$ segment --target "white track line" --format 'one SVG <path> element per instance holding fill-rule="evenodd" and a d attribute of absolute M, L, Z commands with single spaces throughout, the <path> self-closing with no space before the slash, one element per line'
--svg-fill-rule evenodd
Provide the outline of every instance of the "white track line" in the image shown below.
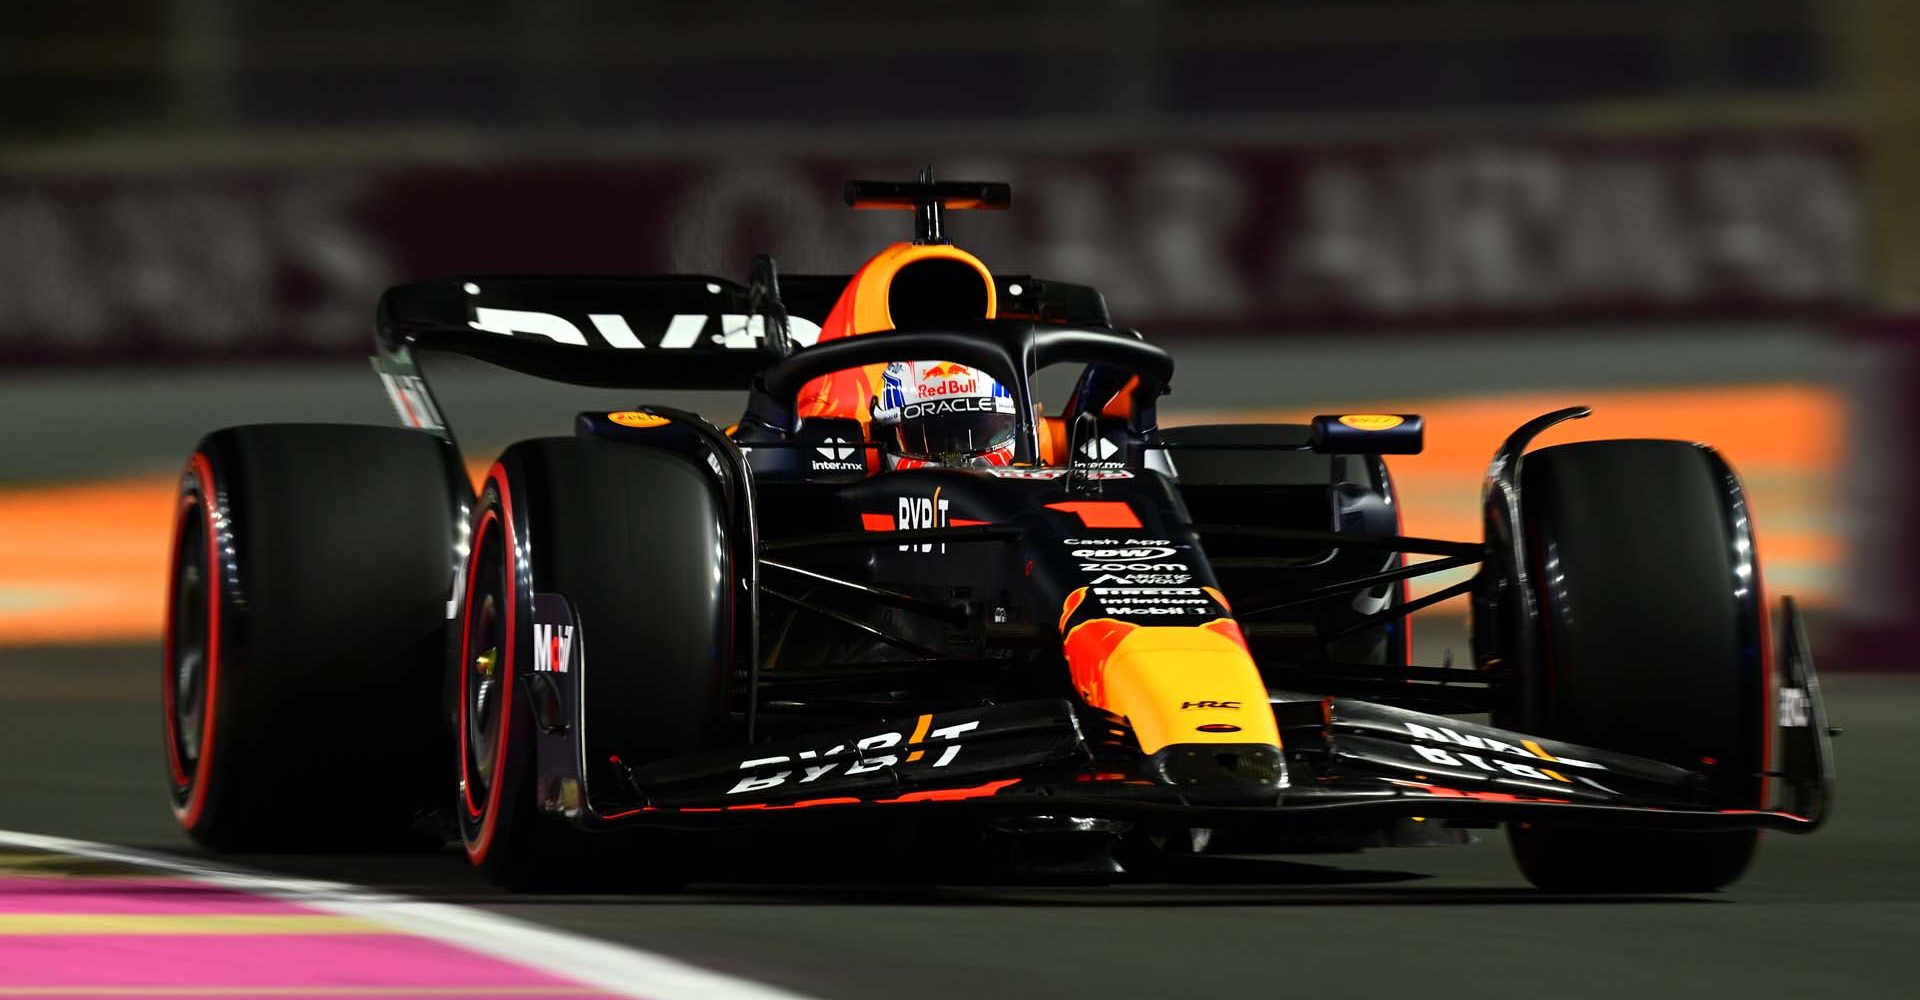
<path fill-rule="evenodd" d="M 804 995 L 701 968 L 661 955 L 560 931 L 475 908 L 424 901 L 342 883 L 284 877 L 204 864 L 198 861 L 111 845 L 0 829 L 0 846 L 63 854 L 165 871 L 211 885 L 278 898 L 330 913 L 347 916 L 470 951 L 479 941 L 495 942 L 500 950 L 492 956 L 621 995 L 656 1000 L 806 1000 Z"/>

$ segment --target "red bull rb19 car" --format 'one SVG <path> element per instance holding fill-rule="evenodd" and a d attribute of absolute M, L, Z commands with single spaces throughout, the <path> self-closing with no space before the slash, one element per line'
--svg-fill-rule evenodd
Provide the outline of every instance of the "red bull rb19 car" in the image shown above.
<path fill-rule="evenodd" d="M 1192 850 L 1214 835 L 1257 850 L 1315 839 L 1389 844 L 1415 830 L 1505 826 L 1525 877 L 1548 890 L 1698 891 L 1728 885 L 1749 865 L 1760 828 L 1807 833 L 1822 824 L 1833 790 L 1829 734 L 1799 612 L 1765 600 L 1742 483 L 1710 446 L 1667 440 L 1594 441 L 1527 450 L 1536 434 L 1586 409 L 1551 412 L 1515 430 L 1490 461 L 1480 540 L 1406 537 L 1386 456 L 1418 453 L 1426 429 L 1417 414 L 1327 414 L 1304 424 L 1159 426 L 1156 404 L 1175 382 L 1170 354 L 1112 323 L 1097 292 L 1071 283 L 996 273 L 942 237 L 945 210 L 1007 207 L 1007 186 L 922 180 L 848 185 L 851 205 L 912 210 L 917 232 L 850 275 L 783 275 L 762 256 L 745 284 L 708 276 L 459 278 L 394 287 L 378 306 L 375 366 L 406 427 L 256 424 L 203 438 L 179 482 L 165 665 L 165 740 L 173 811 L 193 838 L 225 850 L 385 844 L 436 815 L 486 873 L 510 887 L 674 884 L 703 831 L 787 827 L 859 832 L 887 820 L 1024 835 L 1085 834 L 1152 850 Z M 505 448 L 475 489 L 424 373 L 435 352 L 461 353 L 535 376 L 599 387 L 744 389 L 746 410 L 732 427 L 640 400 Z M 973 407 L 1006 417 L 1005 453 L 992 462 L 916 462 L 879 420 L 966 417 Z M 1411 663 L 1406 616 L 1454 597 L 1472 602 L 1472 663 Z M 1078 373 L 1056 416 L 1035 395 L 1034 374 L 1057 365 Z M 1441 573 L 1458 581 L 1410 599 L 1407 581 Z"/>

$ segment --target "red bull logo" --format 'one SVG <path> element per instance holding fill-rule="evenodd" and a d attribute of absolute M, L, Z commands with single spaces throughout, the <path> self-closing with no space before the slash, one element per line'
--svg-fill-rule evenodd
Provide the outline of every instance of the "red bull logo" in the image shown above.
<path fill-rule="evenodd" d="M 981 394 L 979 373 L 963 365 L 939 361 L 919 370 L 917 374 L 916 398 L 923 400 L 952 396 Z"/>

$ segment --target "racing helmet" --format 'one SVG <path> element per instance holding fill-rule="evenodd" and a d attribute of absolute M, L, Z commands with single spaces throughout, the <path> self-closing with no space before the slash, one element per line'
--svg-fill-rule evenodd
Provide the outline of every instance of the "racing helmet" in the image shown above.
<path fill-rule="evenodd" d="M 912 468 L 924 466 L 1007 465 L 1011 463 L 1016 425 L 1013 399 L 1007 388 L 976 368 L 952 362 L 889 362 L 884 371 L 879 395 L 871 401 L 871 417 L 891 469 Z"/>

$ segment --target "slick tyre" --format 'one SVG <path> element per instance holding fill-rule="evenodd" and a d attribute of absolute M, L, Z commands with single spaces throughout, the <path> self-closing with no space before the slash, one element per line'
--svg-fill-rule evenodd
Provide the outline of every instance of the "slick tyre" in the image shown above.
<path fill-rule="evenodd" d="M 438 804 L 435 761 L 445 759 L 443 730 L 435 722 L 456 538 L 469 491 L 449 445 L 432 435 L 406 429 L 319 424 L 246 426 L 221 430 L 203 439 L 188 460 L 176 496 L 164 647 L 163 730 L 171 805 L 178 822 L 196 842 L 223 851 L 344 850 L 431 844 L 422 812 Z"/>
<path fill-rule="evenodd" d="M 684 886 L 695 854 L 693 838 L 670 832 L 587 833 L 541 805 L 537 778 L 542 739 L 552 739 L 545 752 L 566 755 L 573 742 L 544 732 L 534 710 L 538 655 L 554 655 L 534 644 L 534 594 L 564 599 L 576 629 L 570 674 L 586 700 L 580 716 L 564 709 L 585 754 L 590 801 L 628 795 L 612 757 L 626 766 L 721 745 L 729 735 L 728 699 L 736 652 L 735 547 L 722 491 L 707 470 L 667 451 L 601 441 L 554 438 L 517 443 L 491 468 L 473 512 L 472 551 L 456 632 L 451 685 L 457 765 L 455 806 L 468 859 L 504 888 L 527 891 L 654 891 Z"/>
<path fill-rule="evenodd" d="M 1726 807 L 1761 806 L 1771 708 L 1767 631 L 1749 514 L 1740 483 L 1726 463 L 1711 449 L 1677 441 L 1621 440 L 1554 446 L 1526 456 L 1522 471 L 1521 502 L 1527 553 L 1543 620 L 1532 704 L 1522 708 L 1522 725 L 1541 735 L 1672 763 L 1707 775 L 1707 796 Z M 1676 832 L 1517 823 L 1509 827 L 1512 849 L 1526 877 L 1543 890 L 1588 892 L 1701 892 L 1722 888 L 1744 873 L 1756 851 L 1758 832 Z"/>

